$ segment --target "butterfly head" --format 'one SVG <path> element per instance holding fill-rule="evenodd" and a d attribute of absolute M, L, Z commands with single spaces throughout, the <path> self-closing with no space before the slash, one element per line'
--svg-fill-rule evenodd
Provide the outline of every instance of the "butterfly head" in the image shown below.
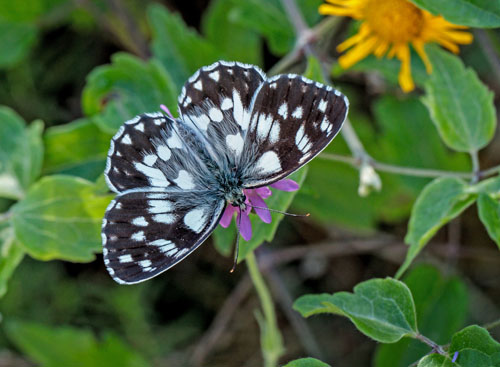
<path fill-rule="evenodd" d="M 235 207 L 239 207 L 240 209 L 245 210 L 246 208 L 245 200 L 246 202 L 246 197 L 241 188 L 234 187 L 233 189 L 227 192 L 225 197 L 228 202 L 233 206 Z"/>

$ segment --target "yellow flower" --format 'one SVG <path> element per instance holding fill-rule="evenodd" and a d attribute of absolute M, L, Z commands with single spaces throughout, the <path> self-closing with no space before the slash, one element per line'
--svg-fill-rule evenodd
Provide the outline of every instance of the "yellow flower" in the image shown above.
<path fill-rule="evenodd" d="M 376 57 L 380 58 L 386 54 L 388 58 L 397 57 L 401 62 L 401 67 L 398 79 L 403 91 L 408 92 L 414 89 L 414 83 L 411 75 L 410 62 L 410 42 L 425 64 L 428 73 L 432 73 L 432 66 L 424 50 L 424 44 L 431 42 L 436 42 L 454 53 L 459 53 L 458 44 L 470 44 L 473 39 L 472 34 L 461 30 L 468 27 L 451 24 L 440 16 L 435 16 L 405 0 L 326 0 L 329 4 L 320 5 L 319 12 L 326 15 L 348 16 L 362 21 L 358 33 L 337 46 L 339 53 L 351 49 L 338 59 L 340 64 L 343 68 L 348 68 L 373 53 Z"/>

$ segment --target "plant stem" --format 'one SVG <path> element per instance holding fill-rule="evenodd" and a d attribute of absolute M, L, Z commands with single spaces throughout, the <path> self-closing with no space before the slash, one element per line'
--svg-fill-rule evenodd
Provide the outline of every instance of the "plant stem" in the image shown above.
<path fill-rule="evenodd" d="M 470 152 L 471 159 L 472 163 L 472 173 L 471 184 L 474 184 L 478 182 L 480 177 L 480 167 L 478 154 L 477 150 L 475 150 Z"/>
<path fill-rule="evenodd" d="M 419 333 L 417 334 L 416 334 L 415 338 L 421 341 L 431 347 L 434 353 L 436 353 L 447 356 L 447 354 L 442 347 L 433 341 L 423 335 Z"/>
<path fill-rule="evenodd" d="M 258 295 L 262 308 L 264 319 L 260 320 L 258 319 L 261 330 L 261 346 L 265 367 L 276 367 L 278 363 L 278 359 L 282 354 L 284 349 L 283 347 L 281 334 L 278 328 L 275 310 L 272 298 L 269 290 L 265 283 L 258 266 L 257 261 L 253 252 L 252 252 L 247 255 L 246 260 L 247 266 L 253 283 Z"/>
<path fill-rule="evenodd" d="M 490 330 L 495 328 L 499 326 L 500 326 L 500 319 L 498 319 L 494 321 L 487 324 L 483 326 L 485 329 Z"/>

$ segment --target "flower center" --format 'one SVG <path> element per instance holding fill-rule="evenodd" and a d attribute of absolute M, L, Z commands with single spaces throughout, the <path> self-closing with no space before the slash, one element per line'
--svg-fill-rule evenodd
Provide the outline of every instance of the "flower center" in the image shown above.
<path fill-rule="evenodd" d="M 382 40 L 392 43 L 399 43 L 411 41 L 418 37 L 422 29 L 424 21 L 422 11 L 414 5 L 406 0 L 367 0 L 363 9 L 363 16 L 373 32 L 377 34 Z"/>

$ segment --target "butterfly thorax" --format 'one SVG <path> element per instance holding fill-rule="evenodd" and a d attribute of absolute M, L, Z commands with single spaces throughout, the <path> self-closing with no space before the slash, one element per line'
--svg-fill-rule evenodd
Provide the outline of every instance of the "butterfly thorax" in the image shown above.
<path fill-rule="evenodd" d="M 246 207 L 245 203 L 246 197 L 243 192 L 241 177 L 240 173 L 236 170 L 230 170 L 230 174 L 223 174 L 218 177 L 221 193 L 224 199 L 232 205 L 239 207 L 244 210 Z"/>

